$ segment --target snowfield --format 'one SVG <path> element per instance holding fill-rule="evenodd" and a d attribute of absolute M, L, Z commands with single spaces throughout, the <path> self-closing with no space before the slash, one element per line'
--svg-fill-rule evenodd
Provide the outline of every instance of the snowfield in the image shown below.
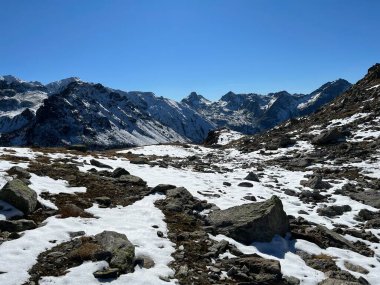
<path fill-rule="evenodd" d="M 284 194 L 284 189 L 291 189 L 297 192 L 301 191 L 300 182 L 306 174 L 312 174 L 311 168 L 304 171 L 292 171 L 276 166 L 265 167 L 260 176 L 260 182 L 253 182 L 253 188 L 238 187 L 249 171 L 257 172 L 257 166 L 240 167 L 244 164 L 248 165 L 261 163 L 277 157 L 286 156 L 296 148 L 308 152 L 314 147 L 307 142 L 299 141 L 296 146 L 269 152 L 264 155 L 257 151 L 245 154 L 233 149 L 215 150 L 199 146 L 184 147 L 180 145 L 157 145 L 142 147 L 120 151 L 111 156 L 96 157 L 97 160 L 114 168 L 121 167 L 146 181 L 151 188 L 159 184 L 171 184 L 185 187 L 195 197 L 213 203 L 222 209 L 251 202 L 243 197 L 254 194 L 258 201 L 263 201 L 274 195 L 279 196 L 288 215 L 300 216 L 309 221 L 332 228 L 335 223 L 354 227 L 360 223 L 354 218 L 361 209 L 378 210 L 345 196 L 334 194 L 334 192 L 348 182 L 356 182 L 346 180 L 330 181 L 333 187 L 325 193 L 331 195 L 325 205 L 350 205 L 353 210 L 332 218 L 318 215 L 317 208 L 301 202 L 297 197 Z M 28 278 L 28 271 L 36 262 L 37 256 L 42 252 L 62 242 L 70 240 L 69 232 L 85 231 L 87 235 L 92 235 L 108 230 L 124 233 L 136 247 L 136 255 L 147 255 L 155 261 L 155 267 L 148 269 L 138 269 L 133 273 L 122 275 L 117 279 L 108 283 L 113 284 L 169 284 L 160 279 L 160 276 L 173 276 L 174 272 L 169 266 L 176 246 L 169 239 L 158 237 L 152 225 L 156 225 L 166 236 L 167 228 L 164 215 L 153 203 L 158 199 L 164 199 L 164 195 L 155 194 L 147 196 L 127 207 L 101 208 L 96 203 L 87 211 L 95 215 L 97 219 L 81 218 L 69 218 L 63 219 L 53 216 L 48 218 L 41 227 L 24 232 L 20 238 L 2 243 L 0 247 L 0 273 L 0 284 L 5 285 L 23 284 Z M 210 238 L 217 240 L 224 239 L 235 245 L 244 253 L 256 253 L 266 258 L 280 260 L 283 275 L 296 277 L 305 285 L 314 285 L 326 278 L 323 272 L 310 268 L 295 251 L 300 250 L 313 254 L 325 254 L 333 257 L 338 267 L 345 270 L 344 261 L 349 261 L 366 269 L 370 273 L 364 274 L 349 271 L 356 277 L 362 276 L 372 284 L 380 284 L 380 244 L 372 243 L 371 247 L 375 253 L 375 257 L 366 257 L 355 252 L 331 247 L 323 250 L 315 244 L 299 239 L 293 240 L 288 237 L 283 238 L 276 235 L 270 243 L 255 243 L 249 246 L 241 244 L 225 236 L 217 235 Z M 129 153 L 147 156 L 155 156 L 158 161 L 166 157 L 186 161 L 192 156 L 198 156 L 204 161 L 210 160 L 210 156 L 218 157 L 216 165 L 231 170 L 223 173 L 213 172 L 199 172 L 190 167 L 183 169 L 170 166 L 166 168 L 144 164 L 132 164 L 124 155 Z M 107 267 L 107 262 L 100 262 L 86 262 L 78 267 L 71 268 L 66 275 L 57 277 L 43 277 L 39 284 L 101 284 L 93 277 L 92 272 Z M 70 187 L 66 181 L 32 174 L 30 187 L 37 192 L 39 201 L 46 206 L 55 209 L 54 202 L 41 198 L 43 192 L 74 194 L 87 191 L 85 187 Z M 0 148 L 0 154 L 26 157 L 33 159 L 42 154 L 52 159 L 70 158 L 80 165 L 80 171 L 86 172 L 95 167 L 88 162 L 95 157 L 88 154 L 74 156 L 68 153 L 59 153 L 41 154 L 25 148 Z M 26 168 L 29 163 L 2 161 L 0 165 L 0 183 L 2 187 L 10 178 L 5 171 L 15 165 Z M 0 200 L 0 220 L 21 214 L 18 210 Z M 354 165 L 364 171 L 375 166 L 363 161 Z M 379 175 L 378 161 L 373 170 L 373 175 Z M 367 229 L 378 237 L 380 230 Z M 359 239 L 346 234 L 347 239 L 354 241 Z M 231 183 L 230 187 L 223 185 L 223 181 Z M 170 283 L 175 284 L 176 279 L 171 279 Z"/>

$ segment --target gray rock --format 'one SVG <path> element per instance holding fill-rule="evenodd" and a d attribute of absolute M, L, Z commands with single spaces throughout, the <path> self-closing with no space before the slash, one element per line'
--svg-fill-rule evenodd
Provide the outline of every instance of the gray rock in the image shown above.
<path fill-rule="evenodd" d="M 243 198 L 250 201 L 256 201 L 256 197 L 251 195 L 246 195 L 248 196 L 244 196 Z"/>
<path fill-rule="evenodd" d="M 189 208 L 190 207 L 194 207 L 194 199 L 190 192 L 186 189 L 182 187 L 178 187 L 176 188 L 167 190 L 166 193 L 166 197 L 167 195 L 165 206 L 164 206 L 166 210 L 171 211 L 177 212 L 182 211 L 185 207 Z"/>
<path fill-rule="evenodd" d="M 341 130 L 340 128 L 333 128 L 322 133 L 313 139 L 312 142 L 313 144 L 318 145 L 334 144 L 337 143 L 344 142 L 346 137 L 349 133 L 346 131 Z"/>
<path fill-rule="evenodd" d="M 188 276 L 189 270 L 188 266 L 186 264 L 181 266 L 180 267 L 177 273 L 178 276 L 184 277 Z"/>
<path fill-rule="evenodd" d="M 245 181 L 246 180 L 258 182 L 260 181 L 258 177 L 255 173 L 251 172 L 249 172 L 249 174 L 245 177 Z"/>
<path fill-rule="evenodd" d="M 119 274 L 119 269 L 117 268 L 107 268 L 109 269 L 105 269 L 97 271 L 93 273 L 94 277 L 98 279 L 113 279 L 118 278 Z"/>
<path fill-rule="evenodd" d="M 0 220 L 0 231 L 17 232 L 19 232 L 27 230 L 35 229 L 37 226 L 35 222 L 31 220 L 19 219 L 21 220 Z"/>
<path fill-rule="evenodd" d="M 293 190 L 289 189 L 285 189 L 284 193 L 289 196 L 297 196 L 297 193 Z"/>
<path fill-rule="evenodd" d="M 310 180 L 302 180 L 300 183 L 302 186 L 311 188 L 312 189 L 328 189 L 332 187 L 328 182 L 322 181 L 322 177 L 319 175 L 315 175 L 312 177 L 308 179 Z"/>
<path fill-rule="evenodd" d="M 348 212 L 351 211 L 351 207 L 348 205 L 339 206 L 335 205 L 331 205 L 333 206 L 329 206 L 322 208 L 317 209 L 317 213 L 321 216 L 325 216 L 330 217 L 339 216 L 343 214 L 344 212 Z"/>
<path fill-rule="evenodd" d="M 282 276 L 280 262 L 276 260 L 265 259 L 260 256 L 256 254 L 251 254 L 249 255 L 244 255 L 240 257 L 221 260 L 223 270 L 227 271 L 227 275 L 235 279 L 241 279 L 248 281 L 248 280 L 256 282 L 238 283 L 236 284 L 283 284 L 282 280 Z"/>
<path fill-rule="evenodd" d="M 376 218 L 371 220 L 370 220 L 366 222 L 365 227 L 367 229 L 380 229 L 380 218 Z"/>
<path fill-rule="evenodd" d="M 320 192 L 316 190 L 312 191 L 307 190 L 303 190 L 299 195 L 300 200 L 304 201 L 305 202 L 317 202 L 326 201 L 327 197 L 319 193 Z"/>
<path fill-rule="evenodd" d="M 347 261 L 344 261 L 344 265 L 348 270 L 356 272 L 363 274 L 368 274 L 369 272 L 368 270 L 363 267 L 359 265 L 355 265 Z"/>
<path fill-rule="evenodd" d="M 133 272 L 134 265 L 135 249 L 134 245 L 129 241 L 126 235 L 111 231 L 103 231 L 102 233 L 95 235 L 95 239 L 104 249 L 108 251 L 112 254 L 112 258 L 109 262 L 110 266 L 119 269 L 121 273 Z"/>
<path fill-rule="evenodd" d="M 286 213 L 284 212 L 281 200 L 276 196 L 271 196 L 273 197 L 263 202 L 252 203 L 233 207 L 225 210 L 215 211 L 208 216 L 209 223 L 215 228 L 218 233 L 224 234 L 236 240 L 245 244 L 250 244 L 255 241 L 260 241 L 267 242 L 271 241 L 274 235 L 285 235 L 289 227 L 288 219 Z"/>
<path fill-rule="evenodd" d="M 37 205 L 37 195 L 35 191 L 31 189 L 24 183 L 18 179 L 14 179 L 6 184 L 0 191 L 0 200 L 3 200 L 17 208 L 25 214 L 29 214 L 33 212 Z"/>
<path fill-rule="evenodd" d="M 18 166 L 14 166 L 7 171 L 9 175 L 15 175 L 20 179 L 29 179 L 31 178 L 31 174 L 25 169 Z"/>
<path fill-rule="evenodd" d="M 107 207 L 109 207 L 111 204 L 111 199 L 109 197 L 103 196 L 101 197 L 97 197 L 96 196 L 95 201 L 102 206 Z"/>
<path fill-rule="evenodd" d="M 136 257 L 135 261 L 135 265 L 137 265 L 141 268 L 145 268 L 147 269 L 151 268 L 155 266 L 155 263 L 150 257 L 143 255 L 142 256 Z"/>
<path fill-rule="evenodd" d="M 242 182 L 237 185 L 240 187 L 253 187 L 253 184 L 249 182 Z"/>
<path fill-rule="evenodd" d="M 126 170 L 123 168 L 119 167 L 117 168 L 113 171 L 111 176 L 114 178 L 118 178 L 123 175 L 129 175 L 130 173 Z"/>
<path fill-rule="evenodd" d="M 73 238 L 85 235 L 85 231 L 77 231 L 75 232 L 69 232 L 69 236 L 72 238 Z"/>
<path fill-rule="evenodd" d="M 160 192 L 166 194 L 167 190 L 173 189 L 177 187 L 176 186 L 168 184 L 160 184 L 156 186 L 152 189 L 152 193 Z"/>
<path fill-rule="evenodd" d="M 112 169 L 112 167 L 101 162 L 97 160 L 93 159 L 91 159 L 90 162 L 90 164 L 99 168 L 103 168 Z"/>
<path fill-rule="evenodd" d="M 288 285 L 298 285 L 300 284 L 300 280 L 298 278 L 291 276 L 284 276 L 284 279 L 287 281 Z"/>
<path fill-rule="evenodd" d="M 380 218 L 380 212 L 374 212 L 367 209 L 361 209 L 358 214 L 358 216 L 361 220 L 366 221 L 371 220 L 376 218 Z"/>
<path fill-rule="evenodd" d="M 147 185 L 146 184 L 146 182 L 142 179 L 139 177 L 132 175 L 123 175 L 119 177 L 118 180 L 123 183 L 129 183 L 138 185 L 143 186 Z"/>

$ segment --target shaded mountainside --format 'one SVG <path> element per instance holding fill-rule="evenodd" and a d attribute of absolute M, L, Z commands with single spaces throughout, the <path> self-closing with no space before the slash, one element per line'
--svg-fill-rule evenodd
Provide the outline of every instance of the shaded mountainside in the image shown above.
<path fill-rule="evenodd" d="M 285 91 L 265 95 L 253 94 L 237 94 L 229 92 L 216 102 L 212 102 L 194 92 L 180 102 L 156 96 L 150 92 L 126 92 L 105 87 L 100 84 L 84 82 L 75 77 L 65 79 L 44 85 L 39 82 L 26 82 L 12 76 L 2 76 L 0 80 L 0 144 L 4 146 L 23 146 L 27 145 L 46 146 L 62 146 L 76 144 L 85 144 L 90 147 L 109 148 L 175 142 L 191 142 L 200 143 L 204 141 L 210 131 L 225 127 L 246 134 L 251 134 L 267 130 L 288 119 L 315 111 L 323 104 L 331 100 L 351 86 L 345 79 L 327 83 L 309 95 L 290 94 Z"/>
<path fill-rule="evenodd" d="M 187 106 L 168 99 L 158 98 L 152 93 L 130 92 L 124 92 L 106 88 L 100 84 L 86 83 L 74 78 L 48 85 L 45 91 L 38 97 L 33 90 L 16 96 L 26 98 L 24 102 L 21 98 L 10 110 L 5 110 L 0 120 L 3 133 L 1 139 L 2 145 L 24 145 L 59 146 L 73 144 L 84 144 L 94 147 L 116 147 L 171 142 L 177 141 L 182 142 L 188 141 L 201 142 L 208 132 L 212 129 L 213 125 Z M 34 101 L 26 101 L 33 95 Z"/>

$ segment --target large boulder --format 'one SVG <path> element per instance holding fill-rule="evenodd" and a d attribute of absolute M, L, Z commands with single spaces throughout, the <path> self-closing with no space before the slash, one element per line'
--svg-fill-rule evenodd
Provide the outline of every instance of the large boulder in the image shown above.
<path fill-rule="evenodd" d="M 313 176 L 308 179 L 309 180 L 304 180 L 300 181 L 300 184 L 305 187 L 308 187 L 312 189 L 328 189 L 332 187 L 328 182 L 322 180 L 322 177 L 319 175 L 313 175 Z"/>
<path fill-rule="evenodd" d="M 216 232 L 223 234 L 245 244 L 250 244 L 255 241 L 262 242 L 270 242 L 275 235 L 285 235 L 289 228 L 289 224 L 287 216 L 283 209 L 282 201 L 276 196 L 272 196 L 271 198 L 263 202 L 254 203 L 237 206 L 225 210 L 213 211 L 208 217 L 209 224 L 214 227 Z"/>
<path fill-rule="evenodd" d="M 194 199 L 190 192 L 185 188 L 183 187 L 177 187 L 167 190 L 166 189 L 167 202 L 165 206 L 165 209 L 169 211 L 179 212 L 183 210 L 185 206 L 190 206 L 190 205 Z"/>
<path fill-rule="evenodd" d="M 117 268 L 123 273 L 133 272 L 134 268 L 135 248 L 133 244 L 129 241 L 126 235 L 111 231 L 103 231 L 102 233 L 95 235 L 95 239 L 100 246 L 111 253 L 112 257 L 108 264 L 113 268 Z"/>
<path fill-rule="evenodd" d="M 14 175 L 18 177 L 16 178 L 25 179 L 29 179 L 31 178 L 31 174 L 25 169 L 21 167 L 17 166 L 14 166 L 7 171 L 9 175 Z"/>
<path fill-rule="evenodd" d="M 249 172 L 247 176 L 246 175 L 245 180 L 253 181 L 258 182 L 260 181 L 258 176 L 254 173 L 253 172 Z"/>
<path fill-rule="evenodd" d="M 282 276 L 280 262 L 276 260 L 266 259 L 256 254 L 252 254 L 248 255 L 244 255 L 236 258 L 222 259 L 222 268 L 226 271 L 228 276 L 238 281 L 237 284 L 284 284 L 282 281 Z"/>
<path fill-rule="evenodd" d="M 91 159 L 90 162 L 90 164 L 99 168 L 105 168 L 112 169 L 112 167 L 97 160 L 93 159 Z"/>
<path fill-rule="evenodd" d="M 30 230 L 36 228 L 37 226 L 35 222 L 31 220 L 19 219 L 21 220 L 0 220 L 0 231 L 17 232 L 25 231 L 26 230 Z"/>
<path fill-rule="evenodd" d="M 29 214 L 33 212 L 37 205 L 37 195 L 35 191 L 31 189 L 22 181 L 18 179 L 14 179 L 6 184 L 0 191 L 0 200 L 3 200 L 17 208 L 25 214 Z"/>
<path fill-rule="evenodd" d="M 346 136 L 349 135 L 349 132 L 341 129 L 342 128 L 333 128 L 322 133 L 313 139 L 312 138 L 312 143 L 316 145 L 320 145 L 333 144 L 341 142 L 343 142 L 346 140 Z"/>

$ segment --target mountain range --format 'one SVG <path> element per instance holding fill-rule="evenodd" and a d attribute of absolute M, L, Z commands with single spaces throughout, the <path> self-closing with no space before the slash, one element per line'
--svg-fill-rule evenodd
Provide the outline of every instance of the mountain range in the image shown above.
<path fill-rule="evenodd" d="M 351 87 L 348 81 L 341 79 L 327 83 L 309 94 L 291 94 L 285 91 L 262 95 L 253 93 L 247 94 L 236 94 L 230 91 L 217 101 L 212 102 L 194 92 L 180 102 L 157 96 L 151 92 L 141 92 L 135 91 L 127 92 L 106 87 L 98 83 L 85 82 L 75 77 L 65 79 L 44 85 L 37 81 L 27 82 L 12 76 L 0 76 L 0 144 L 4 146 L 25 146 L 29 145 L 42 146 L 64 146 L 76 144 L 83 144 L 93 148 L 113 148 L 173 142 L 203 142 L 209 131 L 224 127 L 246 134 L 253 134 L 265 131 L 288 119 L 312 113 Z"/>

